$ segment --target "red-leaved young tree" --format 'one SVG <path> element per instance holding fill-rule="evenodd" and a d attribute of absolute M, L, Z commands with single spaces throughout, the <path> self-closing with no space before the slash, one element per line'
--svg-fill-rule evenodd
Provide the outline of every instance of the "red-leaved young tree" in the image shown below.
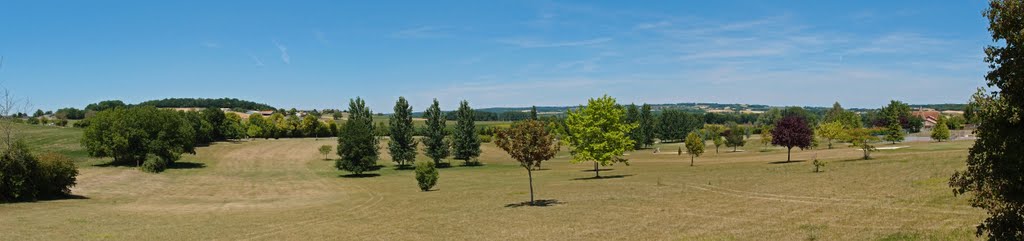
<path fill-rule="evenodd" d="M 532 178 L 532 170 L 540 166 L 541 162 L 553 158 L 559 149 L 559 145 L 552 134 L 547 131 L 543 122 L 532 120 L 527 120 L 512 124 L 511 128 L 501 130 L 497 133 L 496 144 L 502 149 L 509 153 L 513 158 L 520 162 L 521 166 L 527 170 L 530 182 L 530 205 L 534 205 L 534 194 Z"/>
<path fill-rule="evenodd" d="M 807 123 L 802 117 L 793 115 L 782 118 L 771 131 L 772 139 L 772 144 L 774 145 L 787 147 L 787 162 L 791 162 L 791 149 L 797 147 L 804 149 L 808 148 L 811 146 L 813 135 L 813 131 Z"/>

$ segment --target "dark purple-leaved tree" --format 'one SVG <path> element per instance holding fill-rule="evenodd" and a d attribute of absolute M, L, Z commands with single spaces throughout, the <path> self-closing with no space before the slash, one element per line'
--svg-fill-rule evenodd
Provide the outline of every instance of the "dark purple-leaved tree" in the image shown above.
<path fill-rule="evenodd" d="M 813 131 L 807 123 L 802 117 L 794 115 L 784 117 L 777 122 L 774 128 L 771 132 L 772 138 L 772 144 L 774 145 L 787 147 L 787 162 L 791 162 L 791 149 L 797 147 L 804 149 L 808 148 L 811 146 L 813 135 Z"/>

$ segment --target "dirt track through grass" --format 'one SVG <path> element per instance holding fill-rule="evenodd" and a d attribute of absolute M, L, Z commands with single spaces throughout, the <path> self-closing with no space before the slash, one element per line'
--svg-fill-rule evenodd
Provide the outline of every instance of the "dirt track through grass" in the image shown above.
<path fill-rule="evenodd" d="M 616 165 L 601 174 L 612 178 L 591 179 L 590 164 L 569 164 L 565 152 L 534 173 L 538 198 L 558 201 L 549 207 L 505 207 L 528 199 L 526 173 L 493 145 L 484 144 L 484 167 L 457 167 L 442 169 L 439 185 L 431 192 L 418 192 L 411 171 L 384 167 L 376 177 L 346 178 L 315 150 L 322 144 L 334 145 L 335 139 L 291 139 L 217 143 L 181 160 L 183 167 L 160 174 L 147 174 L 130 167 L 83 167 L 75 193 L 88 198 L 0 205 L 0 240 L 108 239 L 125 240 L 178 239 L 263 240 L 354 239 L 418 240 L 429 239 L 514 239 L 518 240 L 627 239 L 795 240 L 876 239 L 907 236 L 922 239 L 972 239 L 974 225 L 984 217 L 982 211 L 968 207 L 965 199 L 952 196 L 945 182 L 954 169 L 962 168 L 969 142 L 900 144 L 909 148 L 877 152 L 874 160 L 857 160 L 862 152 L 848 147 L 832 150 L 794 151 L 794 159 L 807 160 L 816 157 L 829 163 L 823 173 L 813 173 L 810 161 L 774 164 L 785 160 L 786 151 L 775 149 L 762 153 L 760 146 L 748 145 L 745 152 L 711 152 L 697 159 L 695 167 L 689 167 L 689 156 L 666 155 L 648 150 L 630 152 L 631 166 Z M 380 164 L 389 164 L 385 149 Z"/>

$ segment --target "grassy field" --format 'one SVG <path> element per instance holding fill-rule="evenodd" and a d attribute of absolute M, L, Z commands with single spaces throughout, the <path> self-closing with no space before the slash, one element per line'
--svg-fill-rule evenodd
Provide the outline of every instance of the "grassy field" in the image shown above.
<path fill-rule="evenodd" d="M 526 172 L 492 144 L 483 145 L 482 167 L 453 167 L 440 170 L 439 184 L 432 192 L 419 192 L 410 170 L 394 170 L 383 148 L 380 176 L 348 179 L 315 151 L 319 145 L 335 145 L 335 139 L 286 139 L 219 143 L 199 149 L 197 155 L 184 157 L 181 167 L 159 174 L 147 174 L 128 167 L 95 167 L 103 161 L 85 158 L 75 144 L 81 130 L 34 126 L 26 139 L 40 149 L 74 154 L 82 167 L 74 193 L 83 197 L 76 199 L 0 205 L 0 240 L 53 240 L 88 239 L 143 240 L 162 239 L 283 240 L 338 239 L 425 240 L 471 239 L 556 240 L 622 239 L 781 240 L 973 240 L 974 225 L 985 217 L 981 210 L 970 208 L 964 197 L 954 197 L 946 183 L 953 170 L 962 169 L 970 142 L 924 143 L 899 143 L 906 148 L 876 152 L 873 160 L 858 160 L 861 151 L 845 147 L 832 150 L 793 151 L 795 162 L 785 164 L 786 150 L 777 148 L 766 151 L 752 142 L 740 152 L 715 153 L 713 145 L 691 168 L 688 157 L 675 155 L 679 142 L 660 145 L 661 153 L 645 150 L 629 153 L 630 165 L 608 167 L 600 173 L 608 178 L 592 179 L 591 164 L 570 164 L 565 151 L 534 173 L 538 199 L 552 200 L 552 206 L 522 207 L 511 205 L 529 200 Z M 815 174 L 809 160 L 815 157 L 828 162 L 824 172 Z"/>

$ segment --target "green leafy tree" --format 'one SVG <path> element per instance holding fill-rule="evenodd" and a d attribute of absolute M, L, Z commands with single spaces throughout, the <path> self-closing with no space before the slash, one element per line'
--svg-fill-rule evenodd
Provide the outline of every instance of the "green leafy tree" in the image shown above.
<path fill-rule="evenodd" d="M 41 117 L 45 115 L 45 112 L 43 110 L 39 109 L 36 109 L 38 110 L 34 112 L 32 116 L 33 117 L 37 117 L 35 118 Z"/>
<path fill-rule="evenodd" d="M 285 119 L 285 126 L 286 132 L 282 135 L 285 137 L 303 137 L 301 126 L 301 119 L 296 115 L 288 115 Z"/>
<path fill-rule="evenodd" d="M 214 141 L 220 141 L 226 139 L 224 134 L 227 127 L 224 123 L 226 118 L 225 112 L 218 108 L 207 108 L 200 111 L 200 112 L 204 119 L 211 124 L 214 128 L 210 135 L 213 142 Z"/>
<path fill-rule="evenodd" d="M 530 112 L 530 120 L 539 120 L 538 115 L 537 109 L 536 106 L 532 106 Z"/>
<path fill-rule="evenodd" d="M 332 145 L 322 145 L 318 150 L 321 155 L 324 155 L 324 160 L 329 160 L 329 159 L 328 155 L 334 150 Z"/>
<path fill-rule="evenodd" d="M 140 166 L 142 161 L 147 159 L 147 156 L 154 156 L 160 159 L 165 165 L 169 165 L 178 159 L 182 153 L 194 153 L 195 141 L 194 130 L 180 113 L 169 110 L 163 110 L 150 106 L 127 108 L 117 108 L 99 112 L 89 119 L 90 124 L 83 132 L 82 144 L 92 157 L 113 157 L 115 163 L 128 163 L 135 162 L 136 166 Z"/>
<path fill-rule="evenodd" d="M 941 116 L 933 129 L 931 134 L 931 138 L 939 142 L 945 141 L 950 139 L 950 130 L 947 124 L 947 118 Z"/>
<path fill-rule="evenodd" d="M 320 130 L 323 124 L 316 116 L 311 114 L 306 114 L 302 119 L 299 128 L 301 131 L 303 137 L 316 137 L 318 138 L 320 134 Z"/>
<path fill-rule="evenodd" d="M 764 150 L 767 150 L 769 145 L 772 143 L 772 137 L 771 133 L 774 126 L 772 125 L 766 125 L 761 127 L 760 138 L 761 136 L 760 141 L 763 146 L 764 146 Z"/>
<path fill-rule="evenodd" d="M 678 110 L 670 109 L 666 109 L 660 114 L 658 124 L 658 130 L 659 136 L 663 142 L 672 141 L 683 141 L 688 133 L 696 129 L 702 124 L 692 116 Z"/>
<path fill-rule="evenodd" d="M 624 120 L 627 123 L 635 124 L 639 125 L 639 121 L 640 115 L 639 107 L 634 104 L 626 105 L 626 110 Z M 634 145 L 633 150 L 638 150 L 644 148 L 642 128 L 639 127 L 634 129 L 629 133 L 629 137 L 634 140 Z"/>
<path fill-rule="evenodd" d="M 894 115 L 890 115 L 889 118 L 888 124 L 885 130 L 884 140 L 890 142 L 894 144 L 898 142 L 902 142 L 904 140 L 905 136 L 903 129 L 899 123 L 898 116 Z"/>
<path fill-rule="evenodd" d="M 738 152 L 737 148 L 745 145 L 746 143 L 743 130 L 738 126 L 733 125 L 733 128 L 726 130 L 724 134 L 725 138 L 725 146 L 733 148 L 733 152 Z"/>
<path fill-rule="evenodd" d="M 711 136 L 713 143 L 716 149 L 716 155 L 717 153 L 718 155 L 720 146 L 724 145 L 724 139 L 721 135 L 721 134 L 712 133 Z"/>
<path fill-rule="evenodd" d="M 266 132 L 265 127 L 266 129 L 267 124 L 265 120 L 261 114 L 254 114 L 249 116 L 247 123 L 247 129 L 246 134 L 251 138 L 267 138 Z"/>
<path fill-rule="evenodd" d="M 426 126 L 424 132 L 424 136 L 423 140 L 425 148 L 425 154 L 432 159 L 437 166 L 440 166 L 442 160 L 450 155 L 450 151 L 449 144 L 446 140 L 445 118 L 444 113 L 440 110 L 438 101 L 434 99 L 433 104 L 425 111 L 424 115 L 426 119 Z"/>
<path fill-rule="evenodd" d="M 394 162 L 400 166 L 407 166 L 414 163 L 417 152 L 417 143 L 413 136 L 415 131 L 412 120 L 412 108 L 404 97 L 399 97 L 393 109 L 394 113 L 389 120 L 389 134 L 390 140 L 388 144 L 388 150 Z"/>
<path fill-rule="evenodd" d="M 983 15 L 989 19 L 989 30 L 996 45 L 985 47 L 986 61 L 991 69 L 986 76 L 988 86 L 996 89 L 989 95 L 980 91 L 972 98 L 979 108 L 974 111 L 979 125 L 975 132 L 978 138 L 969 152 L 966 162 L 967 168 L 954 174 L 949 183 L 956 195 L 973 194 L 970 201 L 973 206 L 985 209 L 989 216 L 978 226 L 977 235 L 987 234 L 988 240 L 1024 240 L 1024 177 L 1024 147 L 1024 133 L 1024 65 L 1024 4 L 1021 0 L 991 0 Z"/>
<path fill-rule="evenodd" d="M 454 159 L 463 160 L 468 165 L 476 165 L 480 164 L 475 159 L 479 156 L 481 152 L 480 148 L 481 142 L 477 134 L 474 119 L 474 110 L 469 106 L 468 102 L 464 100 L 460 104 L 460 106 L 456 112 L 457 120 L 453 134 L 452 152 Z"/>
<path fill-rule="evenodd" d="M 867 160 L 871 158 L 870 153 L 877 150 L 872 144 L 873 142 L 878 140 L 878 138 L 872 135 L 868 129 L 862 128 L 856 128 L 852 129 L 847 129 L 845 136 L 844 136 L 851 145 L 853 147 L 860 148 L 863 152 L 863 159 Z"/>
<path fill-rule="evenodd" d="M 690 132 L 685 140 L 685 144 L 687 151 L 691 157 L 691 166 L 693 166 L 695 157 L 698 157 L 704 153 L 705 148 L 705 144 L 704 139 L 699 136 L 696 132 Z"/>
<path fill-rule="evenodd" d="M 841 122 L 837 120 L 828 121 L 819 125 L 816 131 L 816 134 L 823 138 L 827 139 L 828 148 L 833 150 L 833 140 L 841 139 L 842 135 L 845 133 L 844 126 Z"/>
<path fill-rule="evenodd" d="M 336 161 L 336 167 L 341 170 L 352 172 L 354 174 L 359 175 L 374 168 L 378 159 L 378 139 L 373 135 L 374 129 L 371 111 L 362 99 L 357 97 L 356 99 L 350 100 L 349 109 L 349 119 L 344 125 L 338 139 L 337 153 L 341 158 Z"/>
<path fill-rule="evenodd" d="M 628 164 L 628 160 L 621 157 L 625 151 L 630 150 L 633 146 L 633 140 L 626 135 L 637 126 L 623 121 L 623 108 L 617 105 L 615 99 L 606 95 L 596 99 L 590 99 L 587 106 L 581 106 L 576 110 L 569 110 L 565 123 L 568 128 L 568 132 L 564 140 L 571 148 L 572 162 L 577 163 L 593 161 L 595 176 L 599 178 L 599 166 L 605 166 L 620 162 Z"/>
<path fill-rule="evenodd" d="M 287 137 L 287 133 L 289 132 L 289 127 L 285 119 L 285 115 L 279 112 L 273 114 L 267 119 L 269 128 L 267 129 L 268 133 L 268 137 L 276 139 L 284 137 Z"/>
<path fill-rule="evenodd" d="M 241 118 L 238 114 L 232 113 L 226 113 L 224 122 L 222 124 L 221 131 L 225 138 L 229 140 L 236 139 L 241 139 L 245 138 L 247 133 L 245 129 Z"/>
<path fill-rule="evenodd" d="M 432 187 L 436 185 L 439 175 L 434 162 L 426 161 L 415 162 L 415 178 L 421 191 L 429 191 Z"/>
<path fill-rule="evenodd" d="M 534 191 L 532 177 L 532 172 L 535 168 L 539 168 L 542 162 L 553 158 L 560 148 L 553 135 L 547 130 L 543 122 L 531 120 L 514 123 L 510 128 L 500 130 L 497 132 L 496 145 L 507 152 L 514 159 L 520 163 L 520 166 L 527 169 L 530 187 L 530 204 L 534 205 Z"/>
<path fill-rule="evenodd" d="M 637 129 L 640 129 L 640 138 L 642 143 L 644 147 L 649 147 L 653 146 L 655 137 L 656 129 L 656 120 L 652 112 L 650 105 L 645 103 L 641 106 L 640 113 L 638 120 L 638 125 Z"/>

